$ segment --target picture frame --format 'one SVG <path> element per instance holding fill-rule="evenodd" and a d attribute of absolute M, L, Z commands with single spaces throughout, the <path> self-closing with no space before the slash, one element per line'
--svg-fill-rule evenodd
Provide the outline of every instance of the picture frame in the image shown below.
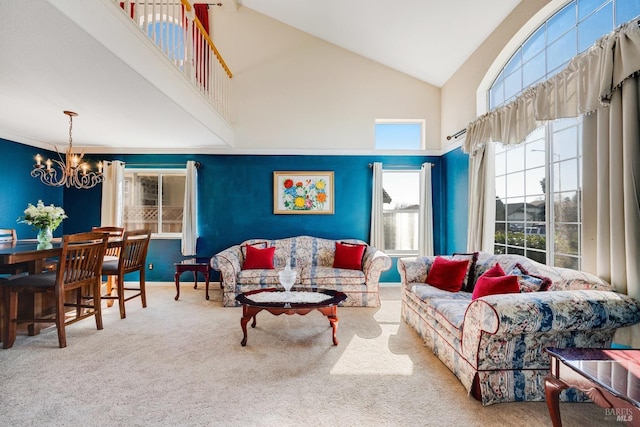
<path fill-rule="evenodd" d="M 273 201 L 274 210 L 274 214 L 334 214 L 334 175 L 333 171 L 273 171 L 274 198 Z"/>

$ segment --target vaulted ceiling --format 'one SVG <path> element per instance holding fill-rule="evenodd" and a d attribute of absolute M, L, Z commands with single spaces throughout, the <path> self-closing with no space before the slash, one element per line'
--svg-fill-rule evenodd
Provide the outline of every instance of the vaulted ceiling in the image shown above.
<path fill-rule="evenodd" d="M 216 113 L 199 99 L 197 94 L 180 86 L 174 75 L 162 65 L 161 59 L 137 49 L 135 43 L 124 43 L 126 52 L 110 44 L 107 34 L 133 38 L 137 37 L 122 25 L 122 13 L 115 15 L 109 0 L 82 2 L 66 0 L 43 0 L 33 1 L 3 0 L 0 4 L 0 103 L 3 107 L 0 116 L 0 138 L 49 149 L 66 146 L 68 139 L 68 120 L 62 110 L 76 111 L 79 115 L 74 121 L 74 144 L 86 147 L 88 152 L 188 152 L 227 148 L 233 143 L 233 128 L 214 120 Z M 436 86 L 442 86 L 467 58 L 512 10 L 521 0 L 406 0 L 392 1 L 370 0 L 237 0 L 226 0 L 235 7 L 246 7 L 358 54 Z M 166 87 L 181 90 L 185 95 L 178 100 Z M 122 59 L 127 57 L 145 59 L 147 65 Z M 144 71 L 153 69 L 153 79 Z M 164 89 L 157 86 L 164 79 L 166 85 Z M 164 71 L 164 76 L 157 77 L 158 70 Z"/>

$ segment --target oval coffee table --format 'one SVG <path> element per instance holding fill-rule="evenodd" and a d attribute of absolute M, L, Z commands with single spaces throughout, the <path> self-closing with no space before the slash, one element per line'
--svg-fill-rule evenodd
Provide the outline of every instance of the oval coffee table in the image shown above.
<path fill-rule="evenodd" d="M 333 335 L 333 344 L 337 346 L 338 342 L 336 335 L 338 321 L 337 312 L 337 305 L 348 297 L 340 291 L 321 289 L 306 289 L 287 292 L 274 288 L 265 288 L 242 293 L 236 296 L 236 300 L 243 306 L 243 315 L 241 319 L 241 325 L 243 332 L 242 346 L 246 346 L 247 338 L 247 323 L 253 317 L 252 328 L 256 327 L 256 314 L 263 310 L 267 311 L 274 315 L 286 314 L 291 315 L 295 314 L 304 315 L 314 310 L 318 310 L 329 319 Z"/>

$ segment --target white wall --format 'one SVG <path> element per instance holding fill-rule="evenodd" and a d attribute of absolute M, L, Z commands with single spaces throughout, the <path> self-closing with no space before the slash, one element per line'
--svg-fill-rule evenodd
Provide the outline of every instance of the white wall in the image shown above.
<path fill-rule="evenodd" d="M 427 149 L 439 150 L 441 137 L 440 89 L 307 34 L 241 6 L 237 10 L 233 7 L 211 10 L 213 40 L 233 73 L 235 141 L 237 149 L 262 149 L 369 150 L 374 146 L 374 119 L 410 118 L 426 120 Z"/>

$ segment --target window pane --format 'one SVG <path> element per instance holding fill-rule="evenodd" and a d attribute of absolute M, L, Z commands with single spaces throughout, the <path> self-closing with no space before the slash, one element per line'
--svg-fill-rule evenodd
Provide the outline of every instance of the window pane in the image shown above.
<path fill-rule="evenodd" d="M 604 34 L 611 32 L 613 28 L 613 5 L 610 3 L 588 18 L 583 22 L 579 24 L 579 29 L 578 33 L 579 45 L 578 47 L 580 52 L 584 51 L 592 45 L 598 39 Z"/>
<path fill-rule="evenodd" d="M 523 87 L 525 88 L 531 86 L 532 84 L 545 77 L 546 69 L 546 61 L 545 52 L 541 52 L 529 61 L 523 65 Z"/>
<path fill-rule="evenodd" d="M 556 255 L 554 258 L 554 265 L 560 267 L 568 268 L 578 270 L 580 270 L 580 260 L 575 257 L 571 257 L 560 255 Z"/>
<path fill-rule="evenodd" d="M 554 208 L 555 217 L 557 222 L 579 222 L 579 203 L 578 192 L 565 192 L 558 195 Z"/>
<path fill-rule="evenodd" d="M 576 8 L 575 1 L 567 6 L 547 21 L 547 43 L 550 43 L 557 39 L 570 29 L 576 25 Z"/>
<path fill-rule="evenodd" d="M 587 16 L 593 12 L 604 3 L 610 0 L 578 0 L 578 18 L 580 22 Z"/>
<path fill-rule="evenodd" d="M 524 169 L 524 162 L 525 158 L 524 151 L 524 146 L 520 146 L 509 149 L 506 153 L 507 155 L 507 172 L 519 171 Z"/>
<path fill-rule="evenodd" d="M 416 122 L 412 123 L 375 123 L 375 149 L 381 149 L 406 150 L 418 150 L 422 149 L 422 122 Z"/>
<path fill-rule="evenodd" d="M 547 50 L 547 67 L 548 73 L 550 73 L 560 66 L 565 63 L 577 54 L 576 30 L 574 27 L 573 29 L 549 46 Z"/>
<path fill-rule="evenodd" d="M 522 50 L 523 61 L 525 62 L 530 60 L 533 56 L 537 54 L 543 50 L 545 46 L 545 27 L 541 26 L 523 45 Z"/>
<path fill-rule="evenodd" d="M 557 193 L 567 191 L 574 191 L 578 189 L 578 159 L 573 159 L 571 160 L 565 161 L 554 164 L 554 193 Z"/>
<path fill-rule="evenodd" d="M 522 90 L 522 84 L 521 69 L 517 69 L 515 72 L 507 76 L 504 84 L 505 100 L 508 100 L 513 97 L 519 94 Z"/>
<path fill-rule="evenodd" d="M 506 166 L 505 164 L 506 154 L 504 152 L 496 154 L 495 159 L 495 175 L 497 176 L 504 175 L 506 172 Z"/>
<path fill-rule="evenodd" d="M 556 236 L 554 245 L 556 254 L 579 255 L 579 228 L 577 224 L 567 224 L 561 223 L 555 225 L 555 236 Z"/>
<path fill-rule="evenodd" d="M 524 172 L 520 172 L 506 175 L 507 185 L 507 197 L 512 198 L 518 198 L 522 199 L 524 195 L 525 187 Z"/>
<path fill-rule="evenodd" d="M 531 169 L 526 171 L 526 196 L 533 196 L 537 195 L 544 199 L 545 173 L 545 167 L 538 167 L 540 168 Z"/>
<path fill-rule="evenodd" d="M 518 50 L 512 57 L 506 65 L 504 70 L 505 74 L 510 74 L 517 70 L 521 65 L 522 63 L 521 50 Z"/>
<path fill-rule="evenodd" d="M 127 203 L 124 208 L 124 229 L 137 229 L 148 228 L 154 233 L 158 232 L 158 175 L 136 174 L 132 174 L 131 179 L 131 193 Z"/>
<path fill-rule="evenodd" d="M 577 127 L 572 127 L 554 133 L 553 156 L 553 161 L 575 158 L 577 155 L 577 148 L 576 143 L 578 139 L 577 132 Z"/>
<path fill-rule="evenodd" d="M 616 21 L 615 25 L 616 27 L 633 19 L 637 17 L 640 13 L 640 0 L 617 0 L 616 5 Z"/>
<path fill-rule="evenodd" d="M 182 233 L 182 224 L 184 200 L 185 188 L 185 176 L 173 176 L 163 175 L 162 184 L 162 232 L 167 233 Z"/>
<path fill-rule="evenodd" d="M 501 105 L 505 101 L 504 94 L 504 81 L 500 81 L 500 82 L 496 84 L 491 88 L 490 93 L 490 104 L 491 108 Z"/>

